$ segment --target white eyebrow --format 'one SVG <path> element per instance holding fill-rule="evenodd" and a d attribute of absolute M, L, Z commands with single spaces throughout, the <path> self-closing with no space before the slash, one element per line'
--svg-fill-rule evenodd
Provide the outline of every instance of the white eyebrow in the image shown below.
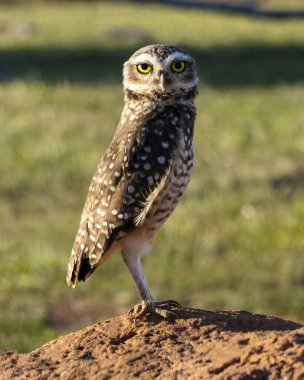
<path fill-rule="evenodd" d="M 173 61 L 173 60 L 188 61 L 189 61 L 189 55 L 186 54 L 181 52 L 176 52 L 172 54 L 164 60 L 164 65 Z"/>
<path fill-rule="evenodd" d="M 138 56 L 134 58 L 133 63 L 137 64 L 147 62 L 153 65 L 153 64 L 157 64 L 160 65 L 161 63 L 156 57 L 150 56 L 152 55 L 145 53 L 143 53 Z"/>
<path fill-rule="evenodd" d="M 135 64 L 145 63 L 146 62 L 151 64 L 152 65 L 160 65 L 165 66 L 169 63 L 170 63 L 174 60 L 189 61 L 189 57 L 187 54 L 180 52 L 176 52 L 167 57 L 164 61 L 160 61 L 158 58 L 146 53 L 143 53 L 134 58 L 135 59 L 131 62 Z"/>

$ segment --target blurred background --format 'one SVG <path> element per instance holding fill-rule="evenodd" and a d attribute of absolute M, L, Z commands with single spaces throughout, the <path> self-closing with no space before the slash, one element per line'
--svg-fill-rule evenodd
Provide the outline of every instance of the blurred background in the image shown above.
<path fill-rule="evenodd" d="M 50 339 L 108 317 L 124 313 L 139 300 L 136 288 L 118 252 L 85 283 L 73 290 L 65 285 L 65 271 L 90 181 L 101 156 L 111 139 L 119 119 L 123 103 L 122 82 L 122 64 L 138 48 L 151 43 L 183 44 L 198 61 L 200 79 L 196 131 L 196 161 L 191 183 L 182 202 L 157 236 L 151 254 L 144 259 L 144 268 L 155 299 L 176 299 L 186 306 L 209 309 L 242 309 L 258 313 L 271 314 L 304 322 L 304 18 L 253 17 L 245 12 L 236 14 L 150 2 L 59 1 L 37 1 L 0 2 L 0 5 L 0 321 L 0 350 L 12 348 L 23 351 L 32 350 Z M 304 11 L 303 0 L 227 1 L 221 3 L 258 11 Z"/>

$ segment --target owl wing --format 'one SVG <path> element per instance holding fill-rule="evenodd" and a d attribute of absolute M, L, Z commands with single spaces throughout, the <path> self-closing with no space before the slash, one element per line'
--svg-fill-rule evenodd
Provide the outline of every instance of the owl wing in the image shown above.
<path fill-rule="evenodd" d="M 133 121 L 132 126 L 119 124 L 113 139 L 101 160 L 98 166 L 89 189 L 87 198 L 81 218 L 80 227 L 77 234 L 68 265 L 67 274 L 67 282 L 75 287 L 77 280 L 84 281 L 95 270 L 106 254 L 121 238 L 135 229 L 137 225 L 143 222 L 147 209 L 147 203 L 151 199 L 151 195 L 161 184 L 168 172 L 177 146 L 179 135 L 179 128 L 171 113 L 162 112 L 153 118 L 139 122 Z"/>

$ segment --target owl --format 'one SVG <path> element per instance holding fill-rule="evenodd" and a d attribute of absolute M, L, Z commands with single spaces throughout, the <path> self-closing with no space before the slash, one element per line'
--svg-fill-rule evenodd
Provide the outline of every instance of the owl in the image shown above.
<path fill-rule="evenodd" d="M 144 47 L 134 53 L 124 65 L 123 72 L 124 106 L 119 123 L 112 140 L 102 158 L 93 177 L 81 217 L 79 228 L 67 267 L 67 283 L 75 288 L 77 281 L 85 281 L 100 265 L 104 263 L 113 251 L 119 250 L 137 286 L 142 302 L 131 309 L 130 313 L 137 318 L 143 317 L 148 313 L 155 313 L 165 318 L 174 317 L 174 309 L 181 306 L 174 300 L 157 302 L 153 299 L 142 270 L 141 256 L 149 251 L 155 234 L 165 222 L 179 202 L 189 182 L 193 165 L 194 154 L 193 135 L 196 112 L 194 101 L 197 91 L 198 76 L 194 59 L 182 49 L 176 46 L 159 44 Z"/>

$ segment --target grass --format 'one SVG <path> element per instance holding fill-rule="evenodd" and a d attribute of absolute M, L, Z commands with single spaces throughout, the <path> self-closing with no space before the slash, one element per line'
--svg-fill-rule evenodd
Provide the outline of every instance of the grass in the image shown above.
<path fill-rule="evenodd" d="M 124 312 L 138 300 L 136 290 L 119 254 L 115 254 L 89 281 L 73 290 L 65 286 L 65 269 L 90 180 L 101 155 L 111 138 L 119 118 L 123 102 L 121 83 L 121 65 L 135 49 L 149 42 L 185 43 L 198 61 L 200 73 L 200 94 L 197 100 L 198 112 L 196 127 L 196 164 L 191 183 L 182 202 L 155 240 L 151 255 L 144 260 L 144 269 L 154 295 L 158 299 L 175 298 L 186 305 L 214 309 L 242 309 L 304 321 L 304 201 L 304 133 L 304 65 L 304 24 L 299 21 L 267 21 L 235 16 L 156 6 L 140 6 L 135 4 L 77 3 L 0 5 L 0 113 L 1 117 L 0 246 L 0 349 L 14 348 L 23 351 L 32 350 L 51 338 L 98 320 Z M 26 24 L 26 31 L 20 32 L 15 25 Z M 123 29 L 122 37 L 114 39 L 115 31 Z"/>

